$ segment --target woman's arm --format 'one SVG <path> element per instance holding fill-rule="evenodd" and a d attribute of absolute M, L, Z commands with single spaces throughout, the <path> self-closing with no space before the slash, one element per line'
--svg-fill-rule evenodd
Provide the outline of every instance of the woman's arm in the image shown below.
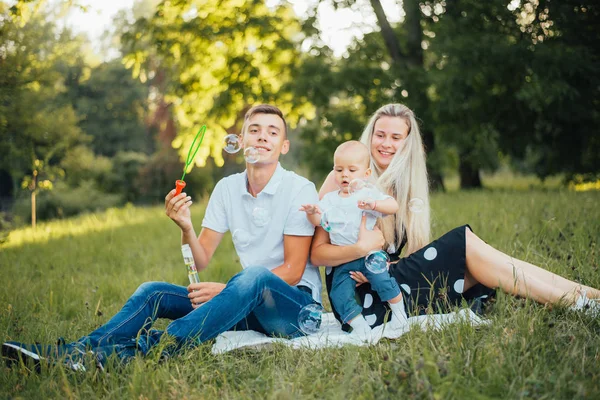
<path fill-rule="evenodd" d="M 335 182 L 334 171 L 331 171 L 328 175 L 321 187 L 319 191 L 319 199 L 322 199 L 324 195 L 330 192 L 334 191 L 339 190 L 339 188 Z"/>
<path fill-rule="evenodd" d="M 316 228 L 311 250 L 311 261 L 314 265 L 321 266 L 330 266 L 334 267 L 360 258 L 366 256 L 369 251 L 381 249 L 385 242 L 382 234 L 379 229 L 370 230 L 366 229 L 366 216 L 363 214 L 359 232 L 358 241 L 352 245 L 343 246 L 331 245 L 328 233 L 320 227 Z"/>

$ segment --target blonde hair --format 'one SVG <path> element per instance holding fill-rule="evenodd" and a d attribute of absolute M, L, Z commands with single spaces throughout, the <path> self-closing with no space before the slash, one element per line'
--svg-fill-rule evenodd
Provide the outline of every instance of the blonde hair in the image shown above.
<path fill-rule="evenodd" d="M 380 190 L 396 198 L 399 205 L 399 210 L 394 218 L 384 218 L 381 225 L 381 229 L 388 244 L 394 244 L 394 250 L 399 249 L 405 235 L 407 239 L 405 255 L 409 255 L 428 244 L 430 240 L 430 219 L 429 194 L 425 152 L 418 124 L 412 110 L 401 104 L 387 104 L 377 110 L 370 119 L 359 140 L 371 149 L 371 145 L 375 123 L 380 117 L 396 117 L 404 119 L 408 126 L 409 132 L 403 144 L 384 171 L 379 168 L 371 156 L 371 168 Z M 416 212 L 409 211 L 409 203 L 413 198 L 422 200 L 422 211 Z"/>
<path fill-rule="evenodd" d="M 359 141 L 354 140 L 350 140 L 342 143 L 337 147 L 334 153 L 334 164 L 335 162 L 335 158 L 344 154 L 351 154 L 358 157 L 358 159 L 362 165 L 363 165 L 367 168 L 370 168 L 371 158 L 369 147 L 368 147 L 363 143 Z"/>

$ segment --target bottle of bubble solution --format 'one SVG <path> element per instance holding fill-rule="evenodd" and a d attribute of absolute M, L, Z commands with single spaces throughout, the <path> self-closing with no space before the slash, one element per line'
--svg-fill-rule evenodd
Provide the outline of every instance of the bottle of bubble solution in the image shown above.
<path fill-rule="evenodd" d="M 198 283 L 200 282 L 198 273 L 195 264 L 191 249 L 188 244 L 184 244 L 181 249 L 183 257 L 187 270 L 190 283 Z"/>

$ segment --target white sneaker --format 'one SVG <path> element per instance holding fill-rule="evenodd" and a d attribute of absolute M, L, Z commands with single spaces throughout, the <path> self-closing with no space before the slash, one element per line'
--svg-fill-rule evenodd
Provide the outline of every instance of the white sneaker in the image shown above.
<path fill-rule="evenodd" d="M 383 336 L 391 339 L 395 339 L 400 337 L 405 333 L 409 331 L 410 327 L 407 319 L 401 319 L 392 314 L 390 320 L 384 324 L 383 331 Z"/>
<path fill-rule="evenodd" d="M 368 330 L 364 329 L 363 330 L 357 329 L 352 330 L 349 335 L 357 342 L 368 343 L 368 344 L 372 343 L 373 339 L 372 333 L 372 329 L 369 328 Z"/>
<path fill-rule="evenodd" d="M 596 299 L 588 299 L 586 290 L 582 290 L 580 295 L 575 304 L 571 308 L 571 309 L 584 312 L 584 313 L 594 317 L 600 317 L 600 301 Z"/>

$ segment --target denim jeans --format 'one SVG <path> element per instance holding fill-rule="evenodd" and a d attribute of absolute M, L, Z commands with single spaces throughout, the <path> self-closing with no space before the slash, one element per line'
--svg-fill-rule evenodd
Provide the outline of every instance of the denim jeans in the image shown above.
<path fill-rule="evenodd" d="M 163 282 L 148 282 L 141 285 L 127 301 L 121 310 L 106 323 L 94 331 L 78 340 L 73 345 L 92 349 L 105 355 L 116 353 L 121 359 L 126 359 L 138 353 L 146 354 L 160 339 L 166 333 L 175 339 L 178 349 L 185 345 L 194 345 L 214 338 L 221 333 L 228 330 L 253 330 L 273 336 L 293 338 L 304 335 L 298 328 L 298 315 L 303 306 L 314 303 L 311 294 L 297 287 L 291 286 L 267 269 L 260 267 L 246 268 L 230 280 L 222 292 L 196 309 L 192 307 L 186 287 Z M 164 332 L 150 328 L 157 318 L 166 318 L 172 320 Z"/>
<path fill-rule="evenodd" d="M 332 285 L 330 292 L 330 299 L 335 309 L 339 314 L 343 322 L 347 323 L 357 316 L 362 312 L 362 308 L 355 299 L 356 283 L 350 276 L 349 271 L 355 271 L 361 272 L 366 276 L 370 283 L 373 290 L 377 292 L 382 301 L 389 301 L 401 293 L 397 281 L 386 272 L 378 274 L 369 271 L 366 267 L 364 257 L 333 268 L 332 269 L 333 276 Z"/>

